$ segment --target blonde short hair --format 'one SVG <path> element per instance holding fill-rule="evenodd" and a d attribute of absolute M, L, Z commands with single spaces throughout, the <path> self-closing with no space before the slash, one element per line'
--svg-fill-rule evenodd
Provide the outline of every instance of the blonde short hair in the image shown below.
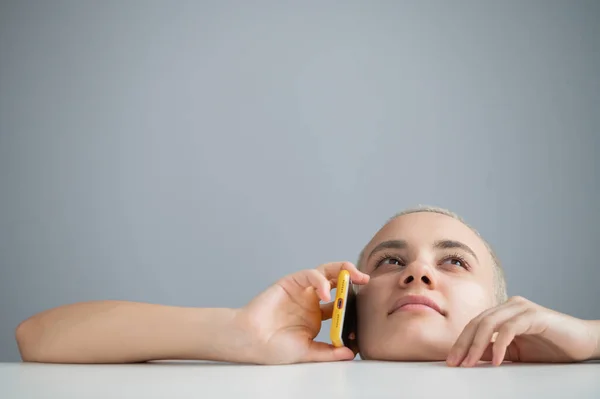
<path fill-rule="evenodd" d="M 420 205 L 416 207 L 407 209 L 396 214 L 387 221 L 386 224 L 398 217 L 409 214 L 420 212 L 430 212 L 445 215 L 453 218 L 459 221 L 472 230 L 483 242 L 490 254 L 492 259 L 493 265 L 494 291 L 494 297 L 498 304 L 506 301 L 507 297 L 506 281 L 503 268 L 502 268 L 500 260 L 491 246 L 481 235 L 477 230 L 468 224 L 465 220 L 455 213 L 443 208 L 432 206 Z M 364 255 L 365 248 L 360 253 L 357 265 L 358 269 L 361 270 L 361 261 Z"/>

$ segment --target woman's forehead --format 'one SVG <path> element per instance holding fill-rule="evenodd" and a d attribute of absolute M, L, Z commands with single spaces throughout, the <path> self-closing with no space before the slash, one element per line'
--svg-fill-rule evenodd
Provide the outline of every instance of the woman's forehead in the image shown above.
<path fill-rule="evenodd" d="M 401 215 L 391 220 L 378 231 L 366 247 L 363 253 L 368 254 L 374 248 L 381 243 L 390 240 L 400 240 L 405 241 L 408 247 L 431 247 L 436 242 L 444 240 L 451 240 L 463 243 L 472 249 L 480 259 L 485 259 L 488 252 L 485 244 L 475 231 L 461 221 L 450 216 L 432 212 L 416 212 L 409 214 Z"/>

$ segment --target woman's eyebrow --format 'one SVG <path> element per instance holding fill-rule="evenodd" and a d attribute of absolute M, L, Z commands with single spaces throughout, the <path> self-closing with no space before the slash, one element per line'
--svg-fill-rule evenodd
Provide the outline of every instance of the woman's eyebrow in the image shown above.
<path fill-rule="evenodd" d="M 458 248 L 463 250 L 467 252 L 473 256 L 477 261 L 479 261 L 475 253 L 470 247 L 463 243 L 455 240 L 439 240 L 434 243 L 434 248 L 445 249 Z"/>

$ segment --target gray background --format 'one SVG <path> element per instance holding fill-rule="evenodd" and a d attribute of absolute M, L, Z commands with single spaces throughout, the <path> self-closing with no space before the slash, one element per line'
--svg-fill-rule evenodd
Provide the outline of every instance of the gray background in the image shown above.
<path fill-rule="evenodd" d="M 405 207 L 423 203 L 447 207 L 461 214 L 493 243 L 505 264 L 510 295 L 521 294 L 539 303 L 579 317 L 600 319 L 599 215 L 600 41 L 600 2 L 594 1 L 424 1 L 302 2 L 12 1 L 0 5 L 0 361 L 18 361 L 13 328 L 31 314 L 66 303 L 99 299 L 118 299 L 190 306 L 240 306 L 283 275 L 332 260 L 354 260 L 362 247 L 387 218 Z M 319 337 L 327 340 L 327 323 Z"/>

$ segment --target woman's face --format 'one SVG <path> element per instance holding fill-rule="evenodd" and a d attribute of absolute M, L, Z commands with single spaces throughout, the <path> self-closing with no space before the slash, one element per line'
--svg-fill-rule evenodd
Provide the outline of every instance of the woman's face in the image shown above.
<path fill-rule="evenodd" d="M 444 361 L 450 349 L 467 323 L 478 314 L 494 305 L 493 259 L 482 239 L 462 222 L 449 216 L 430 212 L 418 212 L 397 217 L 381 229 L 366 247 L 361 262 L 361 269 L 371 277 L 369 283 L 359 288 L 357 299 L 357 313 L 359 322 L 357 334 L 361 355 L 363 359 Z"/>

